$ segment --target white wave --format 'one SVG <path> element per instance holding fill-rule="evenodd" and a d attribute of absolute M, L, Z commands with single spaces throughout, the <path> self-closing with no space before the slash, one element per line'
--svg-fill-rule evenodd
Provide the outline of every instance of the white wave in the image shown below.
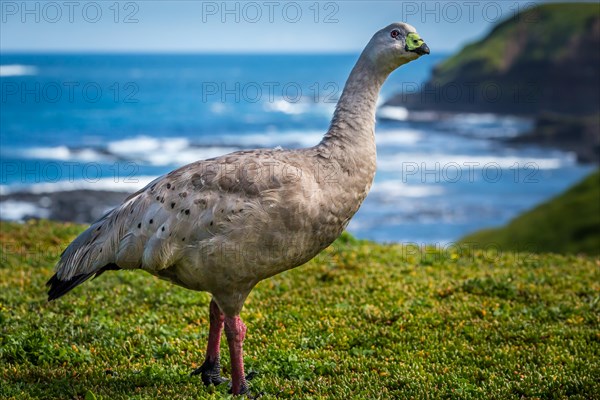
<path fill-rule="evenodd" d="M 73 152 L 74 158 L 78 160 L 90 162 L 97 162 L 106 159 L 106 155 L 98 153 L 96 150 L 92 149 L 82 148 L 84 149 L 79 149 Z"/>
<path fill-rule="evenodd" d="M 530 120 L 528 119 L 515 116 L 505 115 L 501 115 L 490 113 L 483 113 L 479 114 L 475 113 L 462 113 L 458 114 L 455 114 L 450 117 L 451 120 L 462 123 L 476 125 L 484 124 L 507 123 L 524 123 Z"/>
<path fill-rule="evenodd" d="M 137 177 L 116 179 L 114 178 L 103 178 L 96 180 L 82 180 L 62 181 L 50 183 L 24 184 L 0 185 L 0 195 L 7 195 L 12 193 L 21 192 L 36 194 L 60 192 L 65 192 L 81 190 L 106 191 L 123 192 L 127 193 L 136 191 L 142 188 L 152 181 L 157 178 L 153 176 L 141 176 Z"/>
<path fill-rule="evenodd" d="M 197 161 L 217 157 L 239 150 L 238 148 L 230 147 L 215 147 L 201 148 L 195 147 L 197 148 L 182 149 L 184 150 L 169 152 L 158 152 L 149 154 L 142 159 L 146 162 L 154 166 L 162 166 L 175 165 L 182 166 Z"/>
<path fill-rule="evenodd" d="M 281 99 L 272 102 L 268 102 L 263 105 L 264 111 L 275 112 L 280 112 L 282 113 L 296 115 L 305 113 L 309 108 L 307 104 L 298 102 L 294 103 Z"/>
<path fill-rule="evenodd" d="M 398 129 L 396 130 L 384 130 L 376 132 L 375 137 L 377 145 L 412 145 L 418 143 L 423 137 L 422 132 L 412 129 Z"/>
<path fill-rule="evenodd" d="M 228 108 L 226 104 L 221 102 L 217 102 L 219 103 L 215 103 L 211 104 L 209 108 L 212 113 L 215 114 L 223 114 L 227 112 L 228 110 Z"/>
<path fill-rule="evenodd" d="M 26 149 L 22 151 L 22 156 L 28 158 L 44 159 L 61 160 L 66 160 L 70 159 L 71 153 L 68 147 L 64 146 L 57 146 L 55 147 L 37 147 Z"/>
<path fill-rule="evenodd" d="M 286 101 L 288 100 L 281 98 L 273 101 L 268 101 L 263 104 L 263 110 L 267 112 L 277 112 L 292 115 L 299 115 L 309 113 L 331 115 L 335 109 L 335 102 L 326 102 L 325 99 L 321 99 L 315 102 L 310 99 L 303 98 L 295 102 Z"/>
<path fill-rule="evenodd" d="M 215 157 L 229 153 L 238 150 L 238 147 L 193 147 L 187 138 L 153 138 L 145 136 L 139 136 L 139 137 L 110 142 L 107 146 L 108 151 L 125 159 L 132 159 L 142 161 L 154 166 L 183 165 L 199 160 Z"/>
<path fill-rule="evenodd" d="M 387 181 L 375 182 L 371 190 L 371 194 L 381 200 L 386 202 L 395 201 L 401 198 L 420 198 L 440 195 L 444 192 L 443 188 L 430 185 L 409 185 L 401 181 L 395 180 L 391 180 Z"/>
<path fill-rule="evenodd" d="M 441 118 L 441 114 L 435 111 L 412 111 L 409 113 L 410 119 L 411 121 L 430 122 L 438 122 Z"/>
<path fill-rule="evenodd" d="M 0 65 L 0 77 L 19 76 L 36 75 L 38 71 L 36 67 L 32 66 L 16 64 L 11 64 L 9 65 Z"/>
<path fill-rule="evenodd" d="M 309 147 L 317 145 L 322 139 L 325 133 L 325 130 L 307 130 L 295 131 L 273 131 L 261 133 L 252 133 L 240 135 L 223 135 L 218 138 L 219 144 L 226 145 L 233 145 L 243 148 L 253 147 L 258 146 L 268 148 L 272 148 L 278 146 L 285 148 L 296 147 Z M 420 141 L 423 136 L 421 131 L 410 129 L 391 129 L 377 131 L 375 136 L 378 145 L 389 145 L 393 144 L 402 145 L 407 145 L 414 144 Z M 208 140 L 215 142 L 215 138 L 206 138 L 206 144 L 210 143 Z"/>
<path fill-rule="evenodd" d="M 454 131 L 471 136 L 483 138 L 501 138 L 514 137 L 531 130 L 534 124 L 532 119 L 513 116 L 498 115 L 497 114 L 458 114 L 447 117 L 443 124 L 449 127 Z"/>
<path fill-rule="evenodd" d="M 220 142 L 226 145 L 231 144 L 235 144 L 240 147 L 244 148 L 258 146 L 268 148 L 272 148 L 277 146 L 288 147 L 309 147 L 318 144 L 324 135 L 324 131 L 309 130 L 305 131 L 291 131 L 277 132 L 275 131 L 263 133 L 255 133 L 240 135 L 224 135 L 219 138 Z"/>
<path fill-rule="evenodd" d="M 189 145 L 188 139 L 180 138 L 173 138 L 169 139 L 165 138 L 154 138 L 146 136 L 137 136 L 139 137 L 132 138 L 109 142 L 107 146 L 108 151 L 114 154 L 125 155 L 142 155 L 149 152 L 161 150 L 168 147 L 171 149 L 179 150 Z"/>
<path fill-rule="evenodd" d="M 20 221 L 27 217 L 47 218 L 49 215 L 49 210 L 40 207 L 33 203 L 10 200 L 0 202 L 0 218 L 3 220 L 16 221 Z"/>
<path fill-rule="evenodd" d="M 479 114 L 473 113 L 463 113 L 457 114 L 452 116 L 451 119 L 459 122 L 471 124 L 483 124 L 496 123 L 500 121 L 505 118 L 495 114 L 489 113 L 483 113 Z"/>
<path fill-rule="evenodd" d="M 89 162 L 100 161 L 106 158 L 106 155 L 100 153 L 93 149 L 82 148 L 80 149 L 71 149 L 66 146 L 57 146 L 53 147 L 35 147 L 16 151 L 20 156 L 26 158 L 41 159 L 65 161 L 84 161 Z"/>
<path fill-rule="evenodd" d="M 407 109 L 403 107 L 393 106 L 383 106 L 377 110 L 377 117 L 386 119 L 391 120 L 404 121 L 408 119 L 409 113 Z"/>
<path fill-rule="evenodd" d="M 419 153 L 399 153 L 392 156 L 381 156 L 378 160 L 378 168 L 382 171 L 400 171 L 404 168 L 407 169 L 409 164 L 411 171 L 415 168 L 419 171 L 439 171 L 445 167 L 454 168 L 457 166 L 466 170 L 478 170 L 486 168 L 496 168 L 507 169 L 524 168 L 546 170 L 557 169 L 566 165 L 576 165 L 576 156 L 569 153 L 561 157 L 549 157 L 545 158 L 508 156 L 481 156 L 453 154 Z"/>
<path fill-rule="evenodd" d="M 66 146 L 38 147 L 14 150 L 22 158 L 68 161 L 100 162 L 118 159 L 130 160 L 154 166 L 180 166 L 199 160 L 221 156 L 242 149 L 258 147 L 271 148 L 278 146 L 285 148 L 294 147 L 309 147 L 318 144 L 324 133 L 320 131 L 289 131 L 283 132 L 258 133 L 245 135 L 224 135 L 217 137 L 203 137 L 201 142 L 193 145 L 187 138 L 177 137 L 165 137 L 157 138 L 142 136 L 113 141 L 106 144 L 106 148 L 70 148 Z M 394 143 L 403 139 L 394 138 Z"/>

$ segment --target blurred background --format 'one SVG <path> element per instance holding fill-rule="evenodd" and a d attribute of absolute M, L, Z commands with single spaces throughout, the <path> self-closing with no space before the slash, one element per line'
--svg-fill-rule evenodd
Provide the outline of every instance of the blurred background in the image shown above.
<path fill-rule="evenodd" d="M 430 55 L 394 71 L 382 90 L 377 118 L 378 172 L 371 193 L 347 229 L 357 237 L 378 241 L 444 245 L 468 239 L 481 243 L 526 244 L 558 251 L 561 243 L 568 252 L 600 252 L 600 202 L 598 168 L 600 149 L 599 117 L 600 69 L 600 7 L 598 2 L 572 3 L 517 1 L 349 1 L 255 2 L 169 1 L 53 2 L 1 1 L 0 70 L 1 95 L 0 132 L 0 219 L 22 221 L 33 217 L 89 223 L 157 176 L 190 162 L 246 148 L 301 147 L 316 145 L 326 130 L 345 81 L 359 54 L 374 32 L 396 20 L 413 24 L 432 50 Z M 575 192 L 562 193 L 588 176 Z"/>

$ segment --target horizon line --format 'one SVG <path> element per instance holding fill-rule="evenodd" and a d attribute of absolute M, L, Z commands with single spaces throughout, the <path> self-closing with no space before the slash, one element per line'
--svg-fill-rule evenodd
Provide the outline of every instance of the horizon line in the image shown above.
<path fill-rule="evenodd" d="M 4 50 L 0 49 L 0 55 L 4 56 L 7 55 L 239 55 L 243 56 L 256 55 L 330 55 L 334 56 L 355 55 L 361 54 L 362 50 L 354 51 L 327 51 L 313 50 L 307 51 L 303 50 L 293 51 L 234 51 L 188 50 L 175 50 L 171 51 L 159 50 L 68 50 L 43 50 L 39 49 L 27 50 Z M 455 52 L 448 50 L 436 52 L 439 55 L 445 55 Z"/>

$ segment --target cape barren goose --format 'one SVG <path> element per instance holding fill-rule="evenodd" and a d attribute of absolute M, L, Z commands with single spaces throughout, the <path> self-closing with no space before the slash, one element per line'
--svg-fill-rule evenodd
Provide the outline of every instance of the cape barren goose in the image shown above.
<path fill-rule="evenodd" d="M 246 328 L 239 315 L 248 294 L 259 281 L 305 263 L 333 242 L 342 232 L 365 198 L 371 186 L 376 168 L 376 150 L 374 137 L 375 111 L 379 91 L 387 76 L 398 67 L 429 53 L 429 49 L 411 25 L 396 22 L 376 33 L 361 54 L 349 77 L 338 103 L 328 131 L 320 143 L 314 147 L 294 150 L 268 149 L 242 151 L 190 164 L 158 178 L 126 200 L 88 228 L 67 247 L 56 267 L 56 273 L 49 281 L 49 300 L 57 299 L 88 279 L 109 270 L 140 269 L 189 289 L 208 292 L 213 296 L 210 305 L 210 328 L 205 362 L 192 374 L 200 374 L 204 384 L 221 384 L 224 380 L 220 373 L 220 337 L 224 328 L 230 351 L 232 374 L 231 386 L 233 394 L 242 394 L 248 390 L 242 358 L 242 348 Z"/>

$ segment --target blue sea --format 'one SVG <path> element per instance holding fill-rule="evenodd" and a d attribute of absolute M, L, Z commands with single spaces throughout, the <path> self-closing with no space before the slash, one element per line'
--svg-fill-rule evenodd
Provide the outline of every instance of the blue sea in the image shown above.
<path fill-rule="evenodd" d="M 19 192 L 44 193 L 84 189 L 132 192 L 157 176 L 189 162 L 247 148 L 292 148 L 316 145 L 327 128 L 337 100 L 357 55 L 230 55 L 2 54 L 0 70 L 1 96 L 0 131 L 1 159 L 0 194 Z M 464 114 L 444 117 L 431 113 L 411 114 L 401 107 L 381 107 L 377 120 L 378 170 L 372 191 L 348 228 L 355 236 L 382 242 L 450 243 L 473 231 L 504 224 L 522 212 L 566 189 L 591 171 L 591 167 L 578 165 L 573 154 L 534 147 L 512 147 L 497 140 L 515 136 L 532 128 L 532 122 L 523 118 Z M 420 86 L 444 56 L 428 56 L 393 72 L 382 91 L 381 102 L 400 91 Z M 0 202 L 0 218 L 18 220 L 35 213 L 36 205 Z"/>

